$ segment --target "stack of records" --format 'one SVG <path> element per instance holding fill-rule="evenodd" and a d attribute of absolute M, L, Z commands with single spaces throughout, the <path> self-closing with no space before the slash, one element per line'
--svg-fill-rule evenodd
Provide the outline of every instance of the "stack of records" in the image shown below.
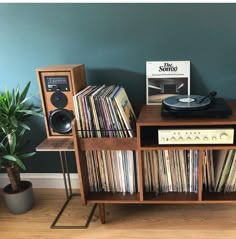
<path fill-rule="evenodd" d="M 125 91 L 123 87 L 114 85 L 108 86 L 103 85 L 101 86 L 88 86 L 82 91 L 81 91 L 73 97 L 74 103 L 78 129 L 79 133 L 79 137 L 83 138 L 96 137 L 135 137 L 136 117 L 132 107 Z"/>

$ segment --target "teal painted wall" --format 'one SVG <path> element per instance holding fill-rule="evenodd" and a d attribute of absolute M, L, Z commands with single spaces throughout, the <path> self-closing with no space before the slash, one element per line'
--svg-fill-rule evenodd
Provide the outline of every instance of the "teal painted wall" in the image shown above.
<path fill-rule="evenodd" d="M 132 104 L 145 103 L 145 61 L 182 60 L 191 60 L 191 94 L 205 94 L 210 91 L 216 90 L 219 96 L 229 99 L 236 99 L 236 32 L 235 28 L 236 18 L 236 3 L 224 4 L 217 3 L 211 4 L 189 3 L 163 4 L 159 3 L 145 4 L 91 4 L 85 3 L 59 4 L 14 4 L 0 3 L 0 91 L 6 86 L 10 88 L 18 84 L 24 84 L 28 81 L 32 80 L 31 93 L 35 102 L 40 104 L 39 91 L 36 78 L 35 69 L 52 64 L 84 63 L 86 67 L 87 80 L 88 84 L 116 83 L 121 84 L 125 87 Z M 27 163 L 28 172 L 59 172 L 60 168 L 56 153 L 38 153 L 34 159 Z M 32 146 L 41 142 L 46 137 L 43 119 L 37 119 L 32 122 L 33 130 L 29 136 Z"/>

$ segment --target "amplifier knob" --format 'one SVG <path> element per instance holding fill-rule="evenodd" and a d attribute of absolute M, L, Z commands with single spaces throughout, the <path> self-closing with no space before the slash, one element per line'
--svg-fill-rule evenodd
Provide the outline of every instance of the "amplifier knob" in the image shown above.
<path fill-rule="evenodd" d="M 220 139 L 224 140 L 228 139 L 228 135 L 226 133 L 222 133 L 220 136 Z"/>
<path fill-rule="evenodd" d="M 175 137 L 172 137 L 171 140 L 173 142 L 176 140 Z"/>
<path fill-rule="evenodd" d="M 209 138 L 205 136 L 203 139 L 205 141 L 209 140 L 207 139 Z"/>
<path fill-rule="evenodd" d="M 198 141 L 201 139 L 199 137 L 195 137 L 195 140 Z"/>
<path fill-rule="evenodd" d="M 187 137 L 187 141 L 190 141 L 191 139 L 191 137 Z"/>
<path fill-rule="evenodd" d="M 213 141 L 216 141 L 216 137 L 214 135 L 212 138 Z"/>
<path fill-rule="evenodd" d="M 178 139 L 179 141 L 183 141 L 183 137 L 179 137 Z"/>

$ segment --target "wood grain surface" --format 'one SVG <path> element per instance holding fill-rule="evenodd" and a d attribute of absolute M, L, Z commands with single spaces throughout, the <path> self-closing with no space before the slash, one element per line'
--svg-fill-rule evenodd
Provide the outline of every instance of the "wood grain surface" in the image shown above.
<path fill-rule="evenodd" d="M 8 239 L 52 239 L 57 238 L 62 239 L 88 239 L 123 238 L 127 239 L 142 238 L 153 238 L 172 239 L 176 238 L 203 239 L 236 239 L 236 205 L 227 204 L 209 205 L 115 205 L 105 205 L 106 220 L 106 224 L 101 224 L 99 216 L 98 207 L 96 210 L 88 229 L 50 229 L 51 224 L 64 202 L 65 198 L 65 194 L 63 190 L 59 189 L 35 189 L 35 205 L 33 209 L 25 214 L 19 215 L 10 214 L 4 205 L 0 196 L 0 230 L 1 238 Z M 84 223 L 92 205 L 82 206 L 79 198 L 74 196 L 57 225 L 76 225 Z"/>

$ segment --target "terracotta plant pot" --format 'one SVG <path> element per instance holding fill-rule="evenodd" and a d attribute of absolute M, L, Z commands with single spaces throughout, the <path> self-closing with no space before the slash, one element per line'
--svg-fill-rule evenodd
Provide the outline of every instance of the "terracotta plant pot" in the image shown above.
<path fill-rule="evenodd" d="M 3 197 L 5 202 L 7 206 L 10 211 L 11 212 L 15 214 L 21 214 L 26 212 L 32 209 L 34 202 L 34 198 L 33 194 L 32 183 L 28 181 L 21 181 L 21 186 L 22 190 L 20 192 L 14 193 L 12 191 L 11 185 L 9 184 L 3 188 Z"/>

